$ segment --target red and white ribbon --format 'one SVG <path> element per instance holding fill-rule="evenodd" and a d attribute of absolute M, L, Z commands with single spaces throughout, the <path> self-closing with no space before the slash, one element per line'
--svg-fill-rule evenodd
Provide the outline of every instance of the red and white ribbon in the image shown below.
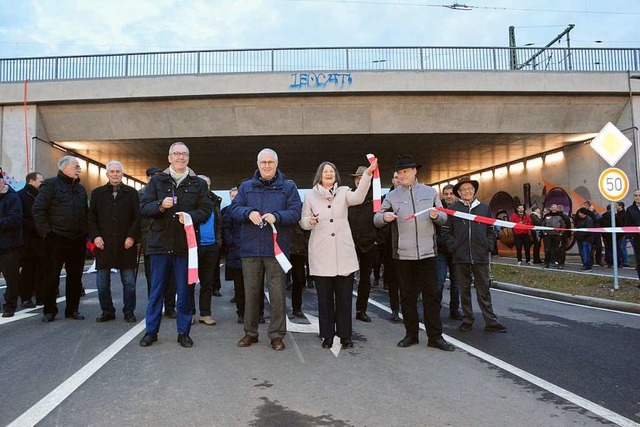
<path fill-rule="evenodd" d="M 285 255 L 281 250 L 277 242 L 277 231 L 274 224 L 270 224 L 273 231 L 274 253 L 276 259 L 279 264 L 283 270 L 285 274 L 292 268 L 292 265 Z"/>
<path fill-rule="evenodd" d="M 480 223 L 521 230 L 529 230 L 548 231 L 552 230 L 561 231 L 587 232 L 610 233 L 640 233 L 640 226 L 610 227 L 578 228 L 557 228 L 522 224 L 491 218 L 481 216 L 444 208 L 436 207 L 427 209 L 406 217 L 406 221 L 414 217 L 425 213 L 432 209 L 444 212 L 451 216 L 457 217 Z"/>
<path fill-rule="evenodd" d="M 188 213 L 182 212 L 187 243 L 188 251 L 188 274 L 187 283 L 190 285 L 195 285 L 198 281 L 198 252 L 196 235 L 192 219 Z"/>
<path fill-rule="evenodd" d="M 379 211 L 381 207 L 381 183 L 379 170 L 379 166 L 377 166 L 373 173 L 373 180 L 372 184 L 373 190 L 373 211 L 374 213 Z M 371 165 L 376 159 L 375 154 L 367 154 L 367 159 Z"/>

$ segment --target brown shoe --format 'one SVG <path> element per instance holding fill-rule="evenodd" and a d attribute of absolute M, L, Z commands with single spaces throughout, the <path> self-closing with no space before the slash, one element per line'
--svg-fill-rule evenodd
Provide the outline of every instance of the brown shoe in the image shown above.
<path fill-rule="evenodd" d="M 216 321 L 210 316 L 201 316 L 199 319 L 199 323 L 202 323 L 206 325 L 211 326 L 216 325 Z"/>
<path fill-rule="evenodd" d="M 283 338 L 273 338 L 271 341 L 271 345 L 272 349 L 277 350 L 277 351 L 284 350 L 286 347 L 282 339 Z"/>
<path fill-rule="evenodd" d="M 249 335 L 245 335 L 237 344 L 238 347 L 247 347 L 252 345 L 253 344 L 258 342 L 258 337 L 254 337 Z"/>

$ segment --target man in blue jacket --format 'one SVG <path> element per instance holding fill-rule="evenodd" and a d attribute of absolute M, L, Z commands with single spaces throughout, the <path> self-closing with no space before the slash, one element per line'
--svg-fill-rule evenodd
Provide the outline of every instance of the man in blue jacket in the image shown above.
<path fill-rule="evenodd" d="M 295 183 L 287 178 L 278 168 L 278 157 L 275 151 L 265 148 L 257 156 L 257 168 L 252 179 L 243 182 L 238 189 L 238 193 L 231 207 L 233 217 L 242 223 L 240 254 L 244 279 L 246 301 L 244 323 L 245 335 L 238 343 L 238 347 L 247 347 L 258 342 L 258 329 L 259 301 L 262 295 L 263 280 L 265 271 L 268 279 L 271 313 L 268 335 L 271 340 L 271 345 L 274 350 L 285 350 L 283 339 L 286 333 L 286 316 L 285 297 L 286 279 L 285 274 L 275 258 L 272 224 L 276 225 L 278 245 L 287 257 L 289 253 L 291 227 L 300 220 L 302 204 Z"/>
<path fill-rule="evenodd" d="M 2 317 L 12 317 L 16 309 L 18 296 L 19 276 L 20 248 L 23 244 L 22 223 L 22 211 L 20 199 L 16 192 L 9 185 L 5 184 L 2 170 L 0 167 L 0 271 L 3 275 L 5 279 L 7 287 L 4 294 L 5 302 Z"/>

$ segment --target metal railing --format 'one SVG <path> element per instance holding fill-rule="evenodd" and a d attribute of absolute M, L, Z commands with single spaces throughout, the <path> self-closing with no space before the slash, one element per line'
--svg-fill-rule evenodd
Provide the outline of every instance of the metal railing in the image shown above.
<path fill-rule="evenodd" d="M 521 71 L 620 72 L 640 70 L 639 58 L 640 48 L 603 49 L 593 48 L 549 48 L 543 49 L 531 47 L 519 48 L 497 47 L 338 47 L 334 48 L 297 48 L 193 51 L 137 53 L 53 57 L 11 58 L 0 59 L 0 83 L 25 81 L 120 78 L 127 77 L 213 74 L 226 73 L 256 73 L 322 71 L 408 71 L 470 71 Z"/>

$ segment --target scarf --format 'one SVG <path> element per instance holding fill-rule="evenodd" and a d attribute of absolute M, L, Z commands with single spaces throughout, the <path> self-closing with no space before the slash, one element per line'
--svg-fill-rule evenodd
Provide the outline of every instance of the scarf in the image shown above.
<path fill-rule="evenodd" d="M 172 178 L 176 183 L 176 187 L 179 186 L 182 181 L 186 178 L 190 171 L 189 167 L 181 174 L 173 170 L 171 166 L 169 166 L 169 173 Z"/>

